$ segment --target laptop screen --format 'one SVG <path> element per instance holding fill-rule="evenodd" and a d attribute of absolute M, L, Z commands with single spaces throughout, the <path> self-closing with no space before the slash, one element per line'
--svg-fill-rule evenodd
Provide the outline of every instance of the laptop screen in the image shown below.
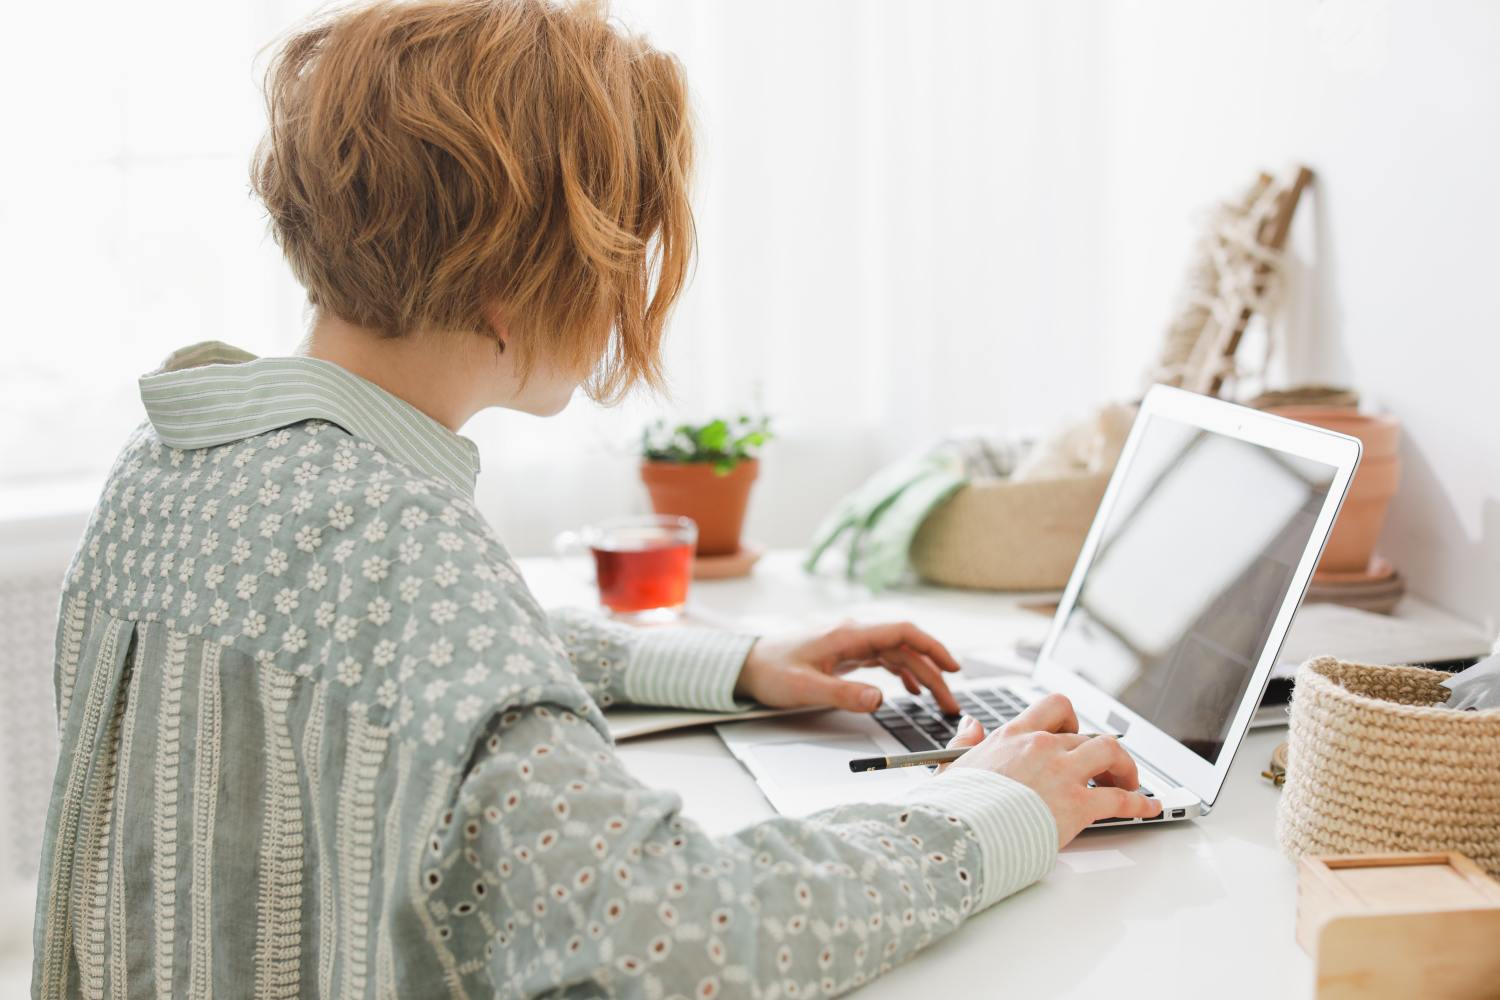
<path fill-rule="evenodd" d="M 1051 660 L 1088 680 L 1211 763 L 1216 762 L 1333 481 L 1336 468 L 1154 414 L 1140 417 L 1145 423 L 1073 605 L 1058 633 Z"/>

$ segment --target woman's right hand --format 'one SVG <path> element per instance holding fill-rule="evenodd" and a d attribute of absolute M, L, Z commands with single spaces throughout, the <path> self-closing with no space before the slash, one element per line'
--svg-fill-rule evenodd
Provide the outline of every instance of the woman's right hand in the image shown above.
<path fill-rule="evenodd" d="M 1154 817 L 1161 811 L 1161 802 L 1138 793 L 1139 783 L 1135 762 L 1114 737 L 1080 737 L 1076 715 L 1067 697 L 1053 693 L 1042 698 L 1011 721 L 986 736 L 979 721 L 965 717 L 950 747 L 974 747 L 948 767 L 957 768 L 974 767 L 996 772 L 1028 786 L 1043 799 L 1055 819 L 1061 848 L 1094 821 L 1114 817 Z"/>

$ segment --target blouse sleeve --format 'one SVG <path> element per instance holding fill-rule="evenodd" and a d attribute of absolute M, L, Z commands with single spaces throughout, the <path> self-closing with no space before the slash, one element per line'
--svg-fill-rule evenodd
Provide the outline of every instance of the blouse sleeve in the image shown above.
<path fill-rule="evenodd" d="M 712 629 L 691 627 L 651 629 L 636 629 L 575 608 L 549 611 L 552 626 L 585 689 L 603 709 L 619 703 L 728 712 L 748 707 L 734 699 L 734 690 L 741 668 L 756 637 Z"/>
<path fill-rule="evenodd" d="M 996 774 L 971 770 L 941 774 L 907 803 L 847 806 L 803 820 L 777 818 L 716 840 L 681 815 L 678 795 L 644 787 L 630 777 L 597 729 L 557 705 L 533 705 L 495 718 L 460 784 L 457 799 L 423 850 L 423 906 L 439 921 L 434 941 L 477 994 L 530 995 L 557 990 L 632 996 L 832 995 L 857 987 L 955 929 L 966 917 L 1042 877 L 1054 862 L 1058 834 L 1048 808 L 1032 790 Z"/>

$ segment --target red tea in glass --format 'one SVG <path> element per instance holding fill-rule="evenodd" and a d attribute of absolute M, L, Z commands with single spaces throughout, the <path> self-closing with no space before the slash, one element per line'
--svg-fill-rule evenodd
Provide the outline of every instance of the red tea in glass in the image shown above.
<path fill-rule="evenodd" d="M 675 620 L 686 601 L 692 574 L 692 564 L 696 541 L 696 524 L 689 518 L 653 515 L 610 520 L 582 531 L 574 537 L 588 547 L 594 559 L 601 603 L 617 617 L 640 622 Z"/>
<path fill-rule="evenodd" d="M 591 547 L 595 562 L 601 602 L 618 615 L 634 615 L 645 612 L 679 608 L 685 603 L 691 576 L 692 546 L 675 541 L 629 549 Z"/>

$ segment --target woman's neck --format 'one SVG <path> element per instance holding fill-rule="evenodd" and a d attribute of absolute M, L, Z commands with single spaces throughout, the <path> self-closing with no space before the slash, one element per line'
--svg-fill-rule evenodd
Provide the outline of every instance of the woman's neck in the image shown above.
<path fill-rule="evenodd" d="M 497 353 L 482 337 L 440 332 L 418 332 L 400 337 L 386 337 L 376 331 L 356 326 L 328 313 L 320 313 L 296 353 L 329 361 L 391 393 L 456 433 L 474 414 L 492 403 Z"/>

